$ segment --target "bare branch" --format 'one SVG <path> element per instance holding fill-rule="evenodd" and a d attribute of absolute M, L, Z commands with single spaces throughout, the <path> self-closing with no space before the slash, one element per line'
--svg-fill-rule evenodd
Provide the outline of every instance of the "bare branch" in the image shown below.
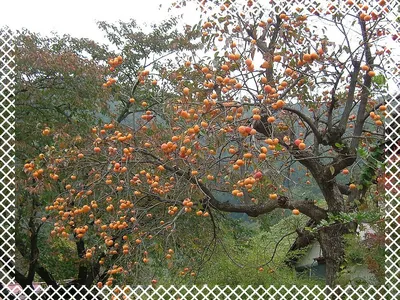
<path fill-rule="evenodd" d="M 340 81 L 340 80 L 342 73 L 337 77 L 337 78 L 332 90 L 332 98 L 328 111 L 328 120 L 327 124 L 328 126 L 328 130 L 331 131 L 332 129 L 332 120 L 334 107 L 337 99 L 335 96 L 337 87 Z"/>
<path fill-rule="evenodd" d="M 317 128 L 314 124 L 311 119 L 301 112 L 295 109 L 287 107 L 283 107 L 282 110 L 288 111 L 293 113 L 297 115 L 306 123 L 307 123 L 313 132 L 319 143 L 322 142 L 322 138 Z"/>

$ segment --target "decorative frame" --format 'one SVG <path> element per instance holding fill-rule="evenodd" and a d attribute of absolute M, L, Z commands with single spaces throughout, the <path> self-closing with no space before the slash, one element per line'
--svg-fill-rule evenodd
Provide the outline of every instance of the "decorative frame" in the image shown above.
<path fill-rule="evenodd" d="M 141 286 L 128 288 L 116 295 L 114 288 L 105 287 L 101 289 L 94 287 L 90 289 L 83 288 L 78 292 L 82 298 L 88 296 L 109 299 L 114 296 L 119 298 L 123 293 L 129 299 L 272 299 L 323 299 L 340 294 L 351 299 L 375 299 L 388 298 L 393 299 L 400 294 L 400 168 L 394 168 L 399 162 L 400 138 L 397 133 L 400 132 L 400 118 L 395 118 L 400 112 L 400 80 L 398 76 L 400 69 L 399 61 L 390 61 L 398 67 L 390 79 L 398 88 L 388 92 L 392 98 L 388 103 L 388 115 L 386 119 L 386 125 L 389 130 L 386 137 L 387 167 L 386 177 L 388 182 L 386 209 L 387 214 L 386 223 L 387 232 L 386 243 L 387 247 L 386 266 L 386 284 L 378 287 L 370 286 L 339 286 L 334 289 L 328 287 L 290 286 L 274 287 L 254 286 L 217 286 L 213 287 L 203 286 L 179 286 L 163 287 Z M 14 265 L 14 231 L 13 227 L 14 219 L 14 144 L 14 105 L 13 101 L 14 69 L 13 37 L 10 28 L 0 29 L 0 164 L 0 265 L 0 282 L 9 283 L 8 287 L 0 287 L 0 299 L 12 299 L 7 297 L 14 282 L 13 275 L 13 270 L 7 267 Z M 395 13 L 400 4 L 394 0 L 390 2 L 392 9 L 387 15 L 388 21 L 392 23 L 392 30 L 400 32 L 400 23 L 395 23 L 396 17 Z M 46 288 L 41 295 L 41 297 L 58 295 Z M 57 298 L 64 298 L 65 294 L 60 292 Z"/>

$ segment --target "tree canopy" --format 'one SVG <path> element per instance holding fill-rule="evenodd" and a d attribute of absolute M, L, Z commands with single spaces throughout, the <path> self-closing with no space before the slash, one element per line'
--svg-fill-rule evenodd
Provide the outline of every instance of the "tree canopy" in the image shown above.
<path fill-rule="evenodd" d="M 162 23 L 147 34 L 141 32 L 134 21 L 114 25 L 100 22 L 99 26 L 118 50 L 112 52 L 92 42 L 65 37 L 46 40 L 24 32 L 18 39 L 27 52 L 19 57 L 21 64 L 17 96 L 22 120 L 36 126 L 20 126 L 19 140 L 39 149 L 24 164 L 19 187 L 21 217 L 30 215 L 27 229 L 39 236 L 39 228 L 47 228 L 50 241 L 73 256 L 62 258 L 76 267 L 74 284 L 93 285 L 137 284 L 151 279 L 153 283 L 172 272 L 183 278 L 188 274 L 195 279 L 217 246 L 231 243 L 228 233 L 233 212 L 260 222 L 272 214 L 282 212 L 281 219 L 289 218 L 285 211 L 302 220 L 283 237 L 302 232 L 306 220 L 311 220 L 310 234 L 319 241 L 326 264 L 326 285 L 335 285 L 346 256 L 344 236 L 364 222 L 381 224 L 384 197 L 383 144 L 389 74 L 394 71 L 385 63 L 391 57 L 390 49 L 381 45 L 392 38 L 384 19 L 388 9 L 385 2 L 374 8 L 347 1 L 340 10 L 332 4 L 326 7 L 282 7 L 272 2 L 264 5 L 256 1 L 247 1 L 240 5 L 234 1 L 194 1 L 201 19 L 197 23 L 180 27 L 179 20 L 173 19 Z M 50 283 L 57 282 L 39 273 L 45 268 L 37 249 L 35 264 L 29 269 Z M 257 272 L 262 272 L 270 262 L 267 258 L 249 265 Z M 187 1 L 178 1 L 172 9 L 182 9 Z"/>

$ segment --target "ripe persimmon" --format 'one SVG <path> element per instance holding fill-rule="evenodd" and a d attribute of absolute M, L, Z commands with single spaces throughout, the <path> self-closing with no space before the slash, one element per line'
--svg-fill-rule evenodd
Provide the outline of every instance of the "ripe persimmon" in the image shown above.
<path fill-rule="evenodd" d="M 280 62 L 282 57 L 279 55 L 275 55 L 273 59 L 275 63 L 276 62 Z"/>
<path fill-rule="evenodd" d="M 312 58 L 310 54 L 304 54 L 303 56 L 303 60 L 307 62 L 313 61 L 312 60 Z"/>
<path fill-rule="evenodd" d="M 278 195 L 276 194 L 269 194 L 269 199 L 274 200 L 276 200 L 278 197 Z"/>
<path fill-rule="evenodd" d="M 299 215 L 300 213 L 301 212 L 297 209 L 293 209 L 292 212 L 294 215 Z"/>

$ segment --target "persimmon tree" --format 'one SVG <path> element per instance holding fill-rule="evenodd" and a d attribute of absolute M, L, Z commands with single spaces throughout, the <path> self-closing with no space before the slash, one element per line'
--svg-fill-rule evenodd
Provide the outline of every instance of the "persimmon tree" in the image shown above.
<path fill-rule="evenodd" d="M 275 15 L 267 15 L 266 10 L 252 1 L 241 7 L 227 1 L 217 9 L 213 1 L 202 1 L 199 8 L 206 16 L 203 25 L 203 41 L 226 41 L 226 49 L 221 70 L 236 74 L 242 82 L 232 84 L 233 93 L 227 87 L 220 87 L 230 98 L 236 89 L 247 92 L 244 96 L 251 106 L 255 106 L 251 123 L 256 140 L 259 133 L 268 138 L 272 135 L 279 140 L 272 147 L 276 156 L 276 145 L 280 145 L 289 157 L 306 167 L 323 194 L 328 208 L 324 209 L 279 195 L 276 203 L 250 206 L 245 204 L 233 205 L 213 201 L 216 208 L 229 211 L 240 211 L 255 215 L 267 212 L 277 206 L 283 207 L 289 203 L 318 223 L 329 215 L 338 215 L 366 206 L 366 194 L 373 183 L 382 182 L 382 144 L 383 134 L 381 118 L 385 113 L 384 97 L 379 97 L 385 90 L 385 69 L 381 62 L 391 51 L 380 45 L 380 40 L 388 40 L 383 16 L 388 10 L 385 1 L 381 1 L 374 12 L 367 4 L 360 4 L 346 13 L 340 13 L 334 5 L 329 5 L 326 10 L 314 6 L 307 10 L 299 8 L 275 11 Z M 327 283 L 332 285 L 343 257 L 342 234 L 346 227 L 339 224 L 319 228 L 318 236 L 327 265 Z M 360 158 L 369 164 L 360 174 L 356 172 Z M 331 41 L 324 33 L 332 30 L 342 37 Z M 348 181 L 337 177 L 341 173 L 349 175 L 348 167 L 354 172 Z M 263 57 L 258 59 L 259 71 L 254 70 L 258 52 Z M 246 64 L 236 64 L 236 60 L 244 56 Z M 359 27 L 354 32 L 345 30 L 350 25 Z M 298 122 L 304 129 L 299 129 L 292 125 Z M 251 132 L 251 127 L 239 128 L 239 132 L 247 129 Z M 315 26 L 326 23 L 319 31 Z M 276 119 L 284 121 L 275 127 Z M 372 152 L 368 159 L 365 148 Z M 375 200 L 383 198 L 378 195 L 374 195 Z M 381 74 L 377 76 L 375 70 L 379 70 Z M 350 0 L 346 5 L 354 5 Z M 318 23 L 312 23 L 313 17 Z M 396 41 L 396 34 L 391 38 Z"/>
<path fill-rule="evenodd" d="M 244 213 L 254 218 L 279 209 L 290 209 L 295 215 L 304 214 L 316 224 L 315 234 L 321 246 L 327 269 L 326 284 L 334 285 L 344 254 L 343 236 L 359 218 L 358 212 L 378 205 L 383 199 L 382 155 L 383 121 L 385 115 L 386 67 L 382 63 L 391 52 L 380 43 L 389 37 L 383 17 L 388 8 L 383 0 L 373 10 L 366 5 L 355 6 L 348 0 L 346 13 L 342 13 L 333 5 L 308 9 L 299 7 L 282 8 L 274 4 L 262 7 L 255 1 L 247 1 L 242 7 L 229 0 L 220 6 L 211 1 L 194 1 L 202 13 L 200 23 L 185 28 L 188 32 L 200 30 L 204 54 L 181 51 L 177 63 L 170 61 L 159 68 L 144 68 L 132 73 L 122 72 L 132 44 L 122 43 L 120 56 L 109 60 L 110 67 L 118 74 L 105 82 L 104 88 L 124 90 L 119 96 L 125 108 L 122 115 L 102 126 L 94 126 L 86 136 L 77 141 L 67 132 L 52 132 L 51 137 L 54 144 L 24 166 L 28 184 L 39 193 L 49 190 L 60 192 L 41 216 L 41 222 L 52 225 L 51 237 L 72 242 L 77 246 L 79 271 L 77 282 L 84 285 L 124 283 L 155 263 L 161 255 L 168 264 L 178 264 L 183 258 L 190 259 L 182 242 L 170 242 L 179 239 L 181 231 L 194 231 L 206 224 L 216 228 L 216 216 L 221 212 Z M 295 194 L 291 190 L 291 184 L 318 187 L 324 199 L 323 205 Z M 304 178 L 292 184 L 293 172 L 304 172 Z M 197 276 L 190 267 L 184 267 L 179 274 Z M 120 124 L 130 113 L 134 116 L 133 123 Z M 140 100 L 132 94 L 140 87 Z M 335 32 L 335 40 L 330 40 L 328 32 Z M 175 5 L 174 10 L 185 5 L 184 1 Z M 145 100 L 145 86 L 151 91 Z M 235 201 L 228 201 L 228 196 L 235 196 Z"/>

